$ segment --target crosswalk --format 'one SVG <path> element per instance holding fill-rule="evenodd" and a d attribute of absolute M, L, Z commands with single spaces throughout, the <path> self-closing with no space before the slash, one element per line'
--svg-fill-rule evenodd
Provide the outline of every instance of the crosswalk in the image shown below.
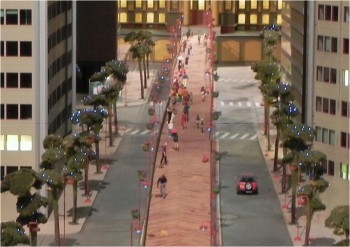
<path fill-rule="evenodd" d="M 258 83 L 261 81 L 253 79 L 249 78 L 245 79 L 246 78 L 231 79 L 233 78 L 219 78 L 219 80 L 217 81 L 222 82 L 228 82 L 243 83 Z"/>
<path fill-rule="evenodd" d="M 238 101 L 240 102 L 226 101 L 219 101 L 219 105 L 225 107 L 254 107 L 258 108 L 262 106 L 261 103 L 262 102 L 242 102 Z"/>
<path fill-rule="evenodd" d="M 252 141 L 257 139 L 257 133 L 252 132 L 246 133 L 224 132 L 226 131 L 217 131 L 214 133 L 214 137 L 218 140 L 250 140 Z M 130 128 L 126 128 L 122 131 L 124 135 L 131 135 L 129 136 L 138 135 L 142 136 L 151 135 L 157 135 L 159 131 L 160 130 L 156 129 L 152 132 L 153 131 L 146 129 Z"/>

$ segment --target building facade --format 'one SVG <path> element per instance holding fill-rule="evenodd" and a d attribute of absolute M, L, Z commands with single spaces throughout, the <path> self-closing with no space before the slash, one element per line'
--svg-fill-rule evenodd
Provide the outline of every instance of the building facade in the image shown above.
<path fill-rule="evenodd" d="M 31 168 L 38 171 L 43 151 L 42 143 L 47 134 L 58 134 L 63 137 L 71 132 L 72 128 L 69 117 L 75 104 L 75 31 L 75 3 L 71 1 L 2 1 L 1 6 L 1 119 L 0 149 L 1 153 L 1 180 L 9 173 L 25 168 Z M 2 221 L 16 219 L 16 211 L 3 213 L 4 204 L 15 205 L 15 201 L 9 193 L 1 194 Z"/>

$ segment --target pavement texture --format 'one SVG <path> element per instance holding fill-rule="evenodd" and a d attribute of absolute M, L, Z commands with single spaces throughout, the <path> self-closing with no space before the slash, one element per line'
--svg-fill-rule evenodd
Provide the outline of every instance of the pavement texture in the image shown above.
<path fill-rule="evenodd" d="M 167 122 L 161 132 L 159 147 L 167 143 L 167 153 L 168 163 L 160 166 L 161 148 L 157 154 L 154 173 L 151 189 L 148 218 L 141 227 L 147 227 L 146 233 L 142 234 L 140 238 L 147 246 L 211 246 L 211 236 L 210 225 L 211 219 L 210 162 L 203 162 L 203 156 L 210 154 L 210 143 L 207 132 L 202 133 L 196 126 L 196 117 L 197 113 L 204 121 L 204 126 L 208 127 L 210 116 L 210 96 L 203 103 L 200 90 L 207 79 L 205 73 L 207 68 L 206 47 L 198 44 L 196 35 L 189 39 L 193 48 L 186 70 L 189 77 L 186 89 L 193 94 L 193 99 L 190 104 L 189 119 L 181 129 L 181 117 L 183 109 L 182 103 L 178 102 L 175 106 L 176 114 L 172 120 L 173 126 L 178 132 L 179 140 L 179 150 L 175 150 L 173 140 L 169 134 Z M 82 192 L 78 195 L 78 205 L 79 209 L 78 224 L 71 224 L 70 214 L 72 203 L 72 187 L 66 184 L 65 195 L 60 198 L 59 204 L 60 214 L 66 217 L 60 217 L 61 233 L 67 234 L 79 233 L 83 228 L 86 219 L 89 215 L 99 190 L 91 190 L 90 196 L 84 196 Z M 295 246 L 303 245 L 305 232 L 305 219 L 300 218 L 298 225 L 289 225 L 290 212 L 289 195 L 280 194 L 280 174 L 272 173 L 273 159 L 273 151 L 266 151 L 266 139 L 261 129 L 258 133 L 259 143 L 264 154 L 267 168 L 270 172 L 289 232 Z M 314 215 L 310 235 L 310 246 L 328 246 L 341 239 L 333 235 L 332 231 L 324 226 L 325 213 L 321 212 Z M 152 87 L 148 87 L 145 92 L 147 97 L 144 99 L 140 99 L 139 83 L 139 71 L 128 72 L 128 79 L 123 97 L 117 106 L 122 107 L 141 105 L 146 103 Z M 107 126 L 101 132 L 101 160 L 107 159 L 116 151 L 123 136 L 123 130 L 114 141 L 114 145 L 110 148 L 106 142 Z M 46 224 L 41 226 L 38 239 L 38 245 L 46 245 L 54 240 L 54 226 L 53 213 Z M 102 174 L 96 174 L 94 165 L 90 164 L 89 179 L 102 184 L 109 167 L 107 162 L 102 167 Z M 164 174 L 167 178 L 166 197 L 162 199 L 157 183 L 158 178 Z M 118 49 L 123 53 L 128 49 L 128 45 L 120 45 Z M 219 230 L 216 244 L 220 245 L 220 229 Z M 272 129 L 271 134 L 273 140 L 275 133 Z M 187 57 L 187 49 L 182 56 Z M 125 238 L 129 238 L 129 233 L 125 233 Z M 130 217 L 130 212 L 128 212 L 126 217 Z M 217 197 L 219 202 L 220 193 Z M 153 79 L 157 75 L 153 74 Z M 279 151 L 279 156 L 283 155 Z"/>

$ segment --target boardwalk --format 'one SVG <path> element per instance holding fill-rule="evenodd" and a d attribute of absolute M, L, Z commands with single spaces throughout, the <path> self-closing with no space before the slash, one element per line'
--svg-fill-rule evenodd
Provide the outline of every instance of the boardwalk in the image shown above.
<path fill-rule="evenodd" d="M 158 154 L 152 189 L 152 196 L 150 204 L 149 218 L 147 228 L 147 233 L 145 243 L 146 246 L 185 246 L 211 246 L 210 229 L 210 202 L 211 198 L 210 179 L 210 162 L 203 163 L 202 158 L 204 154 L 209 155 L 210 151 L 210 143 L 206 129 L 203 134 L 196 126 L 196 116 L 197 114 L 204 119 L 204 126 L 208 128 L 210 109 L 210 98 L 208 97 L 205 102 L 202 102 L 200 91 L 202 86 L 209 87 L 209 81 L 207 75 L 205 75 L 206 67 L 206 47 L 202 44 L 198 46 L 197 36 L 193 36 L 189 41 L 192 45 L 194 54 L 189 56 L 189 64 L 186 69 L 186 72 L 189 77 L 187 85 L 187 89 L 194 94 L 194 99 L 190 106 L 190 119 L 183 130 L 181 129 L 180 122 L 183 106 L 180 102 L 176 104 L 176 109 L 177 113 L 174 120 L 174 128 L 178 129 L 179 137 L 179 151 L 173 149 L 173 140 L 169 137 L 167 126 L 165 123 L 161 138 L 160 145 L 166 142 L 168 143 L 168 157 L 169 163 L 162 168 L 159 167 L 161 155 L 160 151 Z M 159 189 L 157 189 L 157 179 L 163 174 L 168 178 L 167 189 L 167 197 L 164 199 L 159 196 Z M 203 224 L 208 227 L 207 231 L 201 231 L 199 226 Z M 187 51 L 181 55 L 185 58 L 187 55 Z"/>

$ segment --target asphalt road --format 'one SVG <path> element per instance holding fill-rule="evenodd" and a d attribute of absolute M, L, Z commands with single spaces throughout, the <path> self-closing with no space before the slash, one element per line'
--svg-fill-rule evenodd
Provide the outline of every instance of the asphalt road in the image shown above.
<path fill-rule="evenodd" d="M 221 198 L 221 210 L 222 246 L 292 246 L 293 244 L 284 221 L 279 202 L 266 166 L 264 159 L 256 134 L 258 130 L 262 127 L 261 120 L 263 110 L 260 105 L 261 97 L 258 87 L 259 84 L 254 80 L 254 75 L 249 67 L 219 68 L 218 71 L 220 78 L 216 86 L 219 91 L 216 110 L 223 112 L 216 124 L 216 137 L 219 142 L 220 151 L 227 151 L 228 155 L 221 160 L 220 165 L 220 177 L 222 189 L 220 194 Z M 235 177 L 243 172 L 252 172 L 258 177 L 259 191 L 259 195 L 237 195 L 235 187 Z"/>

